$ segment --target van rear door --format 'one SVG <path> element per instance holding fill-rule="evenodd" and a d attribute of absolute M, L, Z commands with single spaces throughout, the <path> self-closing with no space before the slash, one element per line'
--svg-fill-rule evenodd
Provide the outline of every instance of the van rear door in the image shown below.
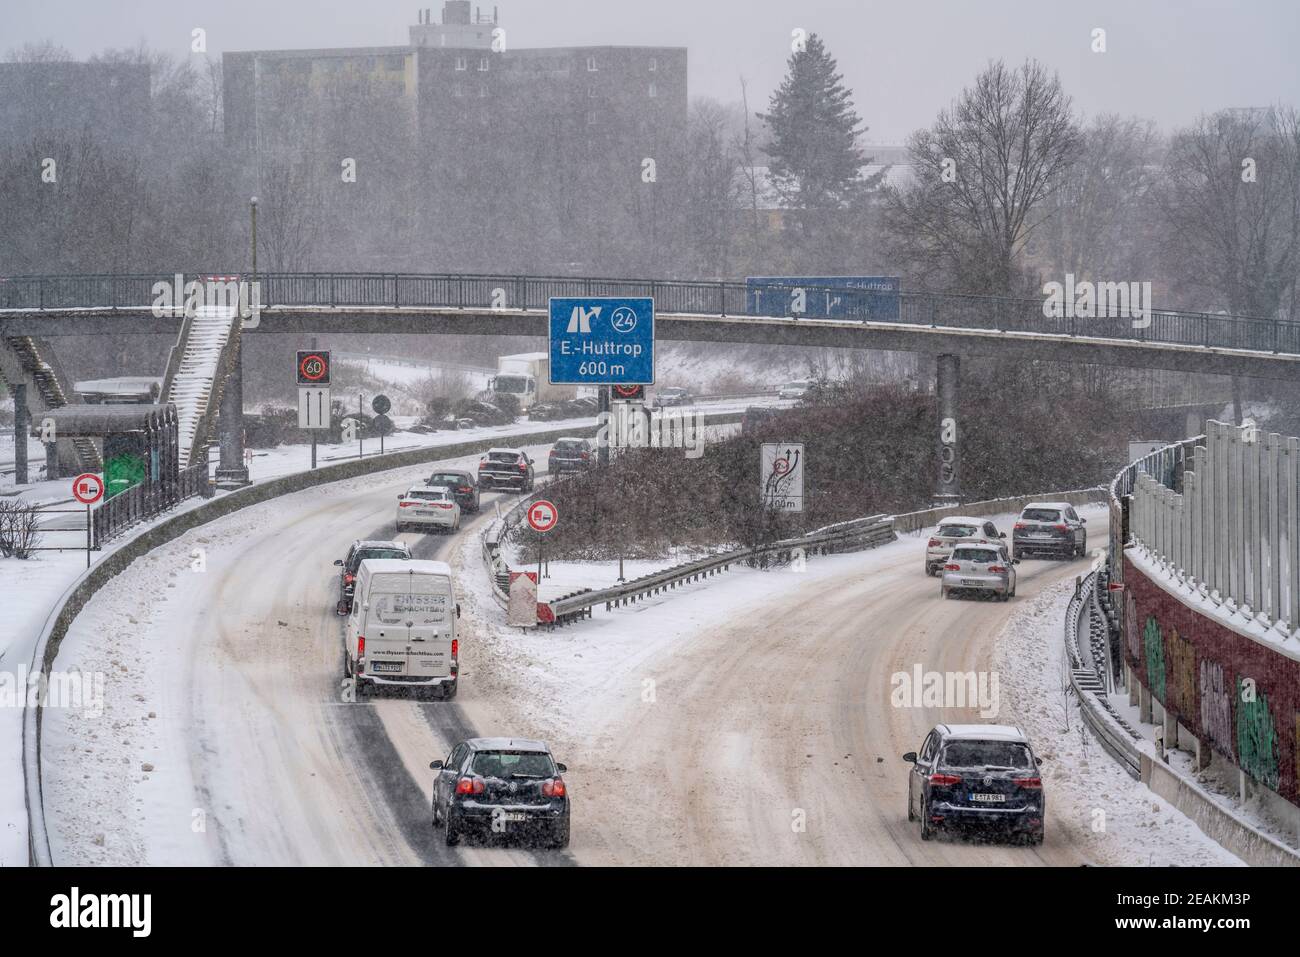
<path fill-rule="evenodd" d="M 378 678 L 401 677 L 412 679 L 428 679 L 450 676 L 454 620 L 451 582 L 446 576 L 409 572 L 375 574 L 370 587 L 366 642 L 367 671 Z"/>

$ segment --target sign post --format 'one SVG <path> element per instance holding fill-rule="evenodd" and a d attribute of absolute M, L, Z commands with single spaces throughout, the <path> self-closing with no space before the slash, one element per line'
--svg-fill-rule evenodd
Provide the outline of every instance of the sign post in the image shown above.
<path fill-rule="evenodd" d="M 544 499 L 539 499 L 531 505 L 527 511 L 527 522 L 534 531 L 543 534 L 553 529 L 558 522 L 558 510 L 552 502 Z M 543 575 L 543 557 L 544 549 L 543 540 L 539 542 L 537 578 L 548 577 Z"/>
<path fill-rule="evenodd" d="M 761 446 L 760 463 L 760 496 L 763 506 L 784 512 L 803 512 L 805 459 L 803 443 L 766 443 Z"/>
<path fill-rule="evenodd" d="M 391 423 L 386 416 L 391 407 L 391 402 L 387 396 L 380 394 L 372 398 L 372 408 L 377 415 L 375 423 L 380 435 L 381 447 L 381 456 L 384 451 L 384 437 Z"/>
<path fill-rule="evenodd" d="M 329 386 L 331 373 L 330 352 L 326 350 L 297 350 L 297 380 L 299 387 L 299 428 L 311 430 L 311 467 L 313 471 L 317 466 L 317 430 L 330 428 L 331 407 Z"/>
<path fill-rule="evenodd" d="M 93 473 L 84 473 L 77 476 L 72 482 L 72 493 L 76 500 L 86 505 L 86 555 L 87 569 L 91 564 L 91 552 L 93 548 L 93 538 L 92 505 L 100 500 L 104 493 L 104 484 L 100 476 Z"/>

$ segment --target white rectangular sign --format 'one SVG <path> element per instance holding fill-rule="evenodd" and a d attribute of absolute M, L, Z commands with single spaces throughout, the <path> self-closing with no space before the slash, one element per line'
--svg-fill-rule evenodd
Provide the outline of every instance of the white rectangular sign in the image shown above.
<path fill-rule="evenodd" d="M 331 417 L 330 400 L 330 389 L 325 387 L 299 387 L 298 419 L 300 429 L 329 429 Z"/>
<path fill-rule="evenodd" d="M 760 496 L 763 507 L 786 512 L 802 512 L 804 501 L 804 447 L 802 443 L 770 443 L 761 445 L 760 466 Z"/>

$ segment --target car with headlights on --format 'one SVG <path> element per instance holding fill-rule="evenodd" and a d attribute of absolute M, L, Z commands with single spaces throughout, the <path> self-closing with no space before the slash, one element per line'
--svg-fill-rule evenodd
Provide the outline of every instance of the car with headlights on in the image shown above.
<path fill-rule="evenodd" d="M 406 528 L 429 528 L 451 531 L 459 529 L 461 510 L 449 487 L 430 487 L 419 485 L 398 496 L 396 524 L 399 533 Z"/>
<path fill-rule="evenodd" d="M 409 546 L 403 542 L 382 540 L 358 540 L 353 542 L 346 556 L 342 559 L 336 559 L 333 564 L 340 568 L 339 579 L 339 599 L 336 609 L 338 615 L 348 615 L 351 610 L 359 564 L 366 559 L 412 559 Z"/>
<path fill-rule="evenodd" d="M 909 774 L 907 820 L 919 822 L 921 840 L 931 840 L 939 830 L 968 827 L 1018 838 L 1027 843 L 1038 845 L 1044 840 L 1045 798 L 1040 771 L 1042 760 L 1035 755 L 1024 733 L 1018 727 L 988 724 L 955 725 L 939 724 L 928 734 L 919 752 L 908 752 L 901 757 L 912 766 Z"/>
<path fill-rule="evenodd" d="M 1002 601 L 1007 601 L 1015 595 L 1017 574 L 1015 566 L 1020 560 L 1011 559 L 1005 545 L 981 544 L 957 546 L 942 567 L 941 596 L 946 599 L 952 597 L 953 593 L 990 595 Z"/>
<path fill-rule="evenodd" d="M 567 767 L 555 761 L 547 745 L 538 740 L 486 737 L 469 739 L 454 746 L 445 759 L 432 761 L 429 767 L 436 772 L 432 800 L 433 827 L 441 828 L 446 845 L 456 845 L 466 833 L 518 836 L 526 842 L 558 849 L 568 846 L 570 835 L 570 797 L 563 776 Z"/>
<path fill-rule="evenodd" d="M 993 522 L 985 519 L 957 516 L 948 516 L 940 521 L 935 531 L 928 539 L 925 560 L 925 571 L 928 576 L 936 575 L 956 547 L 965 544 L 997 544 L 1007 536 L 998 530 Z"/>

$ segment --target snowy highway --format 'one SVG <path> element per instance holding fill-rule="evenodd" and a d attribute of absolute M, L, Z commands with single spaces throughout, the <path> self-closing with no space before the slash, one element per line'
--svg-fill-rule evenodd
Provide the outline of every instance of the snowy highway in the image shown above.
<path fill-rule="evenodd" d="M 325 486 L 259 505 L 199 529 L 141 559 L 94 598 L 71 629 L 58 664 L 110 673 L 104 716 L 71 711 L 48 713 L 43 779 L 54 857 L 59 863 L 404 864 L 1081 864 L 1092 858 L 1076 845 L 1084 822 L 1060 818 L 1049 796 L 1046 844 L 1035 849 L 950 840 L 922 843 L 905 815 L 906 767 L 898 756 L 917 747 L 935 721 L 976 719 L 974 710 L 893 707 L 889 677 L 919 664 L 927 671 L 989 671 L 995 638 L 1025 601 L 1084 569 L 1084 562 L 1025 561 L 1015 602 L 943 601 L 920 565 L 925 539 L 907 536 L 882 549 L 810 561 L 806 574 L 744 570 L 576 627 L 515 637 L 488 593 L 477 538 L 499 495 L 485 495 L 483 515 L 466 518 L 457 536 L 404 534 L 418 557 L 451 561 L 464 605 L 462 690 L 454 704 L 385 696 L 357 704 L 341 700 L 342 620 L 333 613 L 337 585 L 332 561 L 356 538 L 391 538 L 395 493 L 428 471 L 428 466 Z M 447 849 L 429 823 L 430 761 L 474 733 L 544 737 L 567 764 L 574 801 L 573 843 L 568 853 L 476 845 Z"/>

